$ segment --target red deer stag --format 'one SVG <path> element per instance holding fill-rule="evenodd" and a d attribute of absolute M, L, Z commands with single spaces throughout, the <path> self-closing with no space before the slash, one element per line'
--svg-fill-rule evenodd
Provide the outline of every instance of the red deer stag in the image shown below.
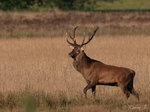
<path fill-rule="evenodd" d="M 67 41 L 69 45 L 73 46 L 73 50 L 69 53 L 69 56 L 73 58 L 73 65 L 76 70 L 82 74 L 87 83 L 87 85 L 83 90 L 86 98 L 87 96 L 87 90 L 92 89 L 92 93 L 94 96 L 95 98 L 96 90 L 96 85 L 103 85 L 116 86 L 120 87 L 123 92 L 126 96 L 127 100 L 129 98 L 130 94 L 134 95 L 139 101 L 139 96 L 137 92 L 135 91 L 133 86 L 133 82 L 135 75 L 135 71 L 128 68 L 114 66 L 105 64 L 102 62 L 92 59 L 86 55 L 86 54 L 83 49 L 83 46 L 89 43 L 93 38 L 98 29 L 98 26 L 94 31 L 94 32 L 91 37 L 89 37 L 88 41 L 84 42 L 85 40 L 85 35 L 81 45 L 76 43 L 75 34 L 77 27 L 75 27 L 73 32 L 73 36 L 72 36 L 69 34 L 70 39 L 74 42 L 73 43 L 68 40 L 68 38 L 66 38 L 66 42 Z"/>

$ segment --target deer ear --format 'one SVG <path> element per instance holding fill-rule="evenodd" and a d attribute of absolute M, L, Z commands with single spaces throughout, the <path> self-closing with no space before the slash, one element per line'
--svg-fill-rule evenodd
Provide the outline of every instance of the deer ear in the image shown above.
<path fill-rule="evenodd" d="M 74 47 L 72 46 L 69 47 L 72 49 L 74 49 Z"/>
<path fill-rule="evenodd" d="M 84 51 L 84 49 L 85 48 L 81 47 L 81 50 Z"/>

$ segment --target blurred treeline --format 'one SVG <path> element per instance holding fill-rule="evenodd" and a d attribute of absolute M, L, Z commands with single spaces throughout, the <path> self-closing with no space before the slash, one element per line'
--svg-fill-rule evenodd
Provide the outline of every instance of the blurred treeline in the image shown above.
<path fill-rule="evenodd" d="M 63 10 L 91 10 L 92 8 L 91 6 L 95 4 L 96 2 L 96 0 L 1 0 L 0 3 L 0 8 L 3 10 L 58 10 L 56 9 Z"/>
<path fill-rule="evenodd" d="M 95 11 L 112 10 L 130 10 L 128 11 L 137 10 L 150 10 L 150 0 L 0 0 L 0 10 L 20 11 L 22 10 L 39 11 L 45 11 L 62 10 L 71 10 L 88 11 Z"/>

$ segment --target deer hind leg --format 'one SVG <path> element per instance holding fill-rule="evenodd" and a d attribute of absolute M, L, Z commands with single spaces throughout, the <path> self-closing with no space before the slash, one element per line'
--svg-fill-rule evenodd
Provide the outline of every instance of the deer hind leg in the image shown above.
<path fill-rule="evenodd" d="M 124 95 L 125 93 L 127 100 L 130 96 L 130 93 L 127 88 L 128 87 L 124 87 L 123 89 Z"/>
<path fill-rule="evenodd" d="M 92 87 L 92 93 L 95 99 L 96 93 L 96 85 Z"/>
<path fill-rule="evenodd" d="M 125 85 L 124 87 L 123 84 L 119 84 L 119 86 L 122 90 L 124 94 L 125 94 L 127 99 L 130 97 L 130 93 Z"/>
<path fill-rule="evenodd" d="M 93 83 L 90 82 L 92 81 L 87 81 L 88 84 L 83 90 L 84 93 L 86 98 L 87 98 L 87 89 L 88 91 L 91 87 L 93 91 L 93 88 L 95 92 L 95 87 L 94 89 L 95 84 Z"/>
<path fill-rule="evenodd" d="M 133 86 L 133 79 L 132 79 L 127 86 L 128 91 L 137 98 L 138 102 L 139 100 L 139 95 L 135 90 Z"/>

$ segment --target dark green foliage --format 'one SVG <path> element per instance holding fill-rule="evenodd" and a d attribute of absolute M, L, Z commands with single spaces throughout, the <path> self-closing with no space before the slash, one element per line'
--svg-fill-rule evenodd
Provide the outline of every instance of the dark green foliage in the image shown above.
<path fill-rule="evenodd" d="M 73 10 L 74 8 L 74 4 L 75 0 L 56 0 L 55 3 L 56 7 L 57 7 L 62 10 Z"/>
<path fill-rule="evenodd" d="M 26 0 L 2 0 L 0 4 L 1 4 L 1 9 L 4 10 L 16 10 L 27 9 L 28 4 L 27 4 Z"/>
<path fill-rule="evenodd" d="M 30 6 L 34 6 L 35 4 L 39 7 L 43 5 L 44 5 L 44 0 L 1 0 L 0 3 L 0 9 L 5 10 L 25 10 L 29 9 Z"/>
<path fill-rule="evenodd" d="M 115 11 L 113 10 L 117 11 L 124 10 L 122 11 L 143 10 L 150 10 L 150 1 L 148 0 L 112 0 L 0 0 L 0 9 L 3 10 L 23 10 L 42 11 L 40 10 L 48 11 L 52 11 L 57 9 L 58 10 L 64 10 L 64 11 L 68 10 L 72 10 L 89 11 L 106 11 L 104 10 Z"/>
<path fill-rule="evenodd" d="M 26 9 L 31 10 L 29 9 L 35 10 L 31 7 L 34 7 L 36 9 L 41 7 L 45 7 L 49 9 L 56 8 L 63 10 L 68 10 L 73 9 L 73 6 L 74 0 L 1 0 L 0 3 L 0 9 L 5 10 L 28 10 Z"/>

